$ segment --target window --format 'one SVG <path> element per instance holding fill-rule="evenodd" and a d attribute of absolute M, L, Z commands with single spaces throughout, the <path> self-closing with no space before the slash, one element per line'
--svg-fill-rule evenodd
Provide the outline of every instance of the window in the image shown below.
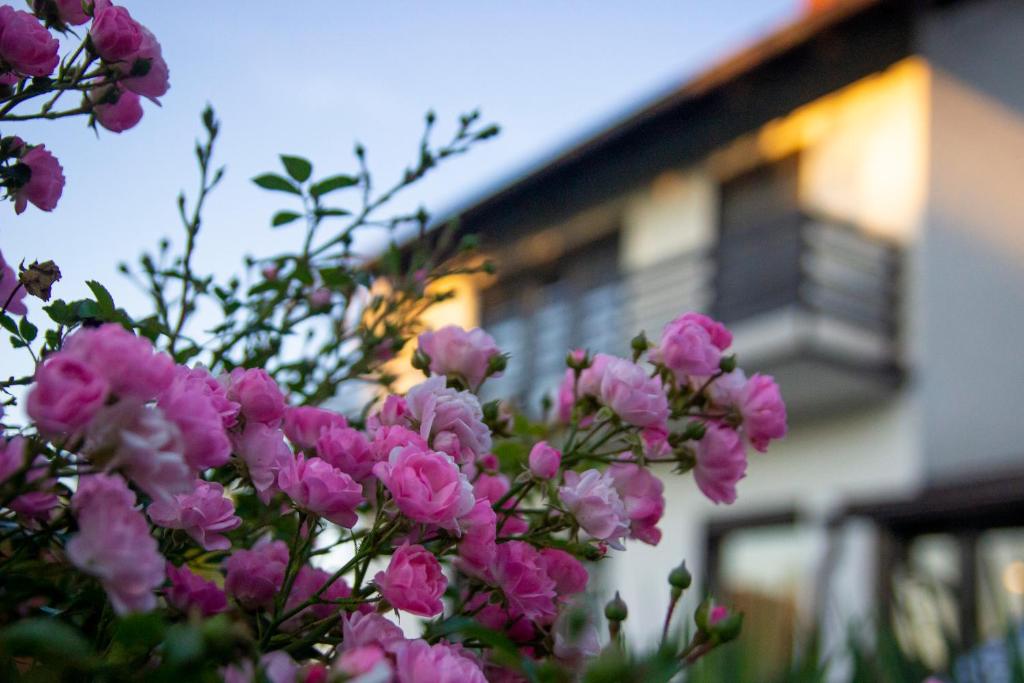
<path fill-rule="evenodd" d="M 798 193 L 798 157 L 793 156 L 754 169 L 722 184 L 716 264 L 714 313 L 717 318 L 728 323 L 786 306 L 796 302 L 800 283 L 801 221 Z"/>
<path fill-rule="evenodd" d="M 528 411 L 538 411 L 542 398 L 546 395 L 552 398 L 565 372 L 565 358 L 569 350 L 586 343 L 592 352 L 622 353 L 628 344 L 621 325 L 621 286 L 618 275 L 618 234 L 566 253 L 550 264 L 533 270 L 508 274 L 483 293 L 482 317 L 484 327 L 495 339 L 499 347 L 511 356 L 504 377 L 488 382 L 487 397 L 512 396 Z"/>

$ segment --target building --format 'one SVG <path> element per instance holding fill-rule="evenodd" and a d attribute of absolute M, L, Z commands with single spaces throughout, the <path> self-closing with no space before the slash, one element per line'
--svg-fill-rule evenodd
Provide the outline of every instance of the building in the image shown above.
<path fill-rule="evenodd" d="M 846 0 L 808 14 L 596 135 L 459 211 L 463 230 L 476 233 L 499 267 L 499 279 L 482 285 L 461 282 L 462 295 L 513 361 L 499 388 L 530 406 L 558 383 L 566 350 L 587 340 L 592 349 L 623 353 L 636 329 L 655 337 L 666 320 L 685 309 L 705 310 L 734 329 L 741 366 L 776 375 L 790 406 L 791 434 L 766 456 L 754 455 L 737 504 L 727 509 L 706 502 L 688 478 L 668 479 L 664 540 L 657 548 L 637 547 L 611 564 L 606 580 L 651 616 L 667 601 L 665 570 L 685 557 L 707 584 L 749 606 L 748 631 L 783 656 L 794 644 L 792 625 L 817 623 L 838 639 L 851 620 L 880 612 L 894 621 L 906 645 L 941 664 L 945 624 L 968 644 L 1000 633 L 1007 620 L 1024 615 L 1024 429 L 1020 401 L 1024 364 L 1024 6 L 1017 0 Z M 628 622 L 635 635 L 651 635 L 660 627 L 655 617 Z"/>

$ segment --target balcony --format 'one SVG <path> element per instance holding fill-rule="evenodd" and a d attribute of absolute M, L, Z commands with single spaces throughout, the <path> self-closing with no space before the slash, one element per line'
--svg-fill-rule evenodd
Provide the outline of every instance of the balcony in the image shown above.
<path fill-rule="evenodd" d="M 735 348 L 745 369 L 774 375 L 781 385 L 793 417 L 829 414 L 877 401 L 891 395 L 903 377 L 900 347 L 900 297 L 901 251 L 898 246 L 868 234 L 847 223 L 798 212 L 721 241 L 715 247 L 674 257 L 626 277 L 626 298 L 632 312 L 630 329 L 643 327 L 653 339 L 667 320 L 683 309 L 705 310 L 729 325 L 735 334 Z"/>

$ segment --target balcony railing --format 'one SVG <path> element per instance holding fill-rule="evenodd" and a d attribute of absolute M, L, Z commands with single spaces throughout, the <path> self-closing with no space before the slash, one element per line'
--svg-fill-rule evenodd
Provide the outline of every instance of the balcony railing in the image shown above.
<path fill-rule="evenodd" d="M 631 311 L 629 328 L 643 328 L 655 339 L 666 321 L 684 309 L 705 310 L 734 329 L 743 367 L 775 373 L 788 391 L 797 414 L 804 403 L 811 408 L 881 396 L 900 380 L 900 301 L 901 247 L 867 233 L 852 224 L 799 212 L 740 236 L 732 236 L 709 249 L 696 250 L 626 276 L 626 304 Z"/>

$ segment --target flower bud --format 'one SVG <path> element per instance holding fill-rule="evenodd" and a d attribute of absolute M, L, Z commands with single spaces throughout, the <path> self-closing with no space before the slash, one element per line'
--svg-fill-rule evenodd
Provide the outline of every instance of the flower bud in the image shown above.
<path fill-rule="evenodd" d="M 420 349 L 417 349 L 413 354 L 411 361 L 412 368 L 423 371 L 425 374 L 429 374 L 429 369 L 431 362 L 431 357 Z"/>
<path fill-rule="evenodd" d="M 724 606 L 715 604 L 714 600 L 709 596 L 701 602 L 694 614 L 694 621 L 700 632 L 707 634 L 714 643 L 723 643 L 735 639 L 739 634 L 742 627 L 743 614 L 735 612 Z"/>
<path fill-rule="evenodd" d="M 692 576 L 688 570 L 684 561 L 678 566 L 671 570 L 668 579 L 670 585 L 681 590 L 686 590 L 692 583 Z"/>
<path fill-rule="evenodd" d="M 588 353 L 582 349 L 577 349 L 568 353 L 566 357 L 566 363 L 567 367 L 578 372 L 590 367 L 592 361 Z"/>
<path fill-rule="evenodd" d="M 720 361 L 719 366 L 720 370 L 725 373 L 729 373 L 736 369 L 737 361 L 735 354 L 727 356 L 723 356 Z"/>
<path fill-rule="evenodd" d="M 495 354 L 490 357 L 488 361 L 487 372 L 487 376 L 495 375 L 495 374 L 503 372 L 507 367 L 508 357 L 504 354 Z"/>
<path fill-rule="evenodd" d="M 714 639 L 720 643 L 725 643 L 735 639 L 738 637 L 742 629 L 744 614 L 739 612 L 729 612 L 728 615 L 722 618 L 711 625 L 711 633 Z"/>
<path fill-rule="evenodd" d="M 638 360 L 640 356 L 648 350 L 650 346 L 649 342 L 644 332 L 642 331 L 631 340 L 631 348 L 633 352 L 633 359 L 635 363 Z"/>
<path fill-rule="evenodd" d="M 51 260 L 40 263 L 36 261 L 19 272 L 19 280 L 29 294 L 48 302 L 51 295 L 51 288 L 53 284 L 61 279 L 61 272 L 56 264 Z"/>
<path fill-rule="evenodd" d="M 605 616 L 609 621 L 618 622 L 626 620 L 628 613 L 628 608 L 625 602 L 622 600 L 618 591 L 616 591 L 614 598 L 607 603 L 604 609 Z"/>

